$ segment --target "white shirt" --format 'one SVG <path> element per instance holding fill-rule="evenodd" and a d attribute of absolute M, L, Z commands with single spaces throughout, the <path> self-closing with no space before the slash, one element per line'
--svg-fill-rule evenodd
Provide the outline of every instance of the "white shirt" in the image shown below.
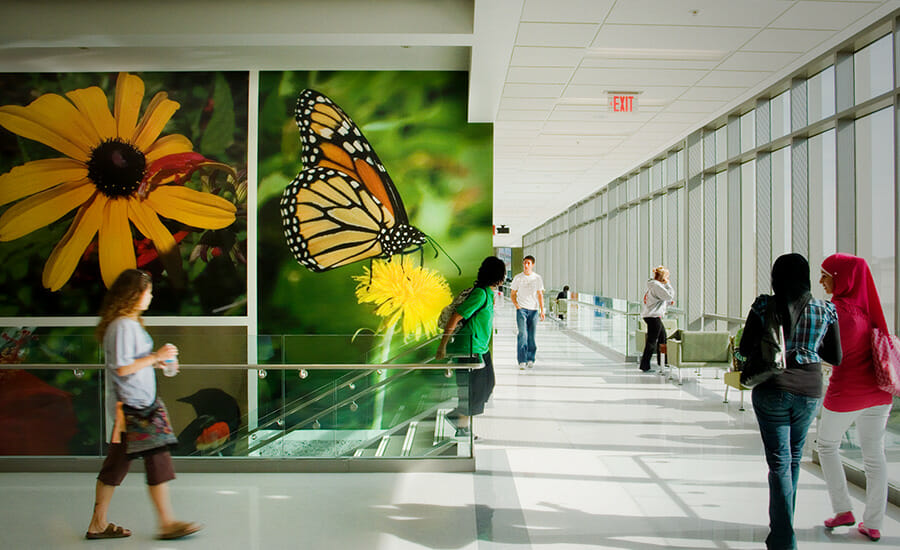
<path fill-rule="evenodd" d="M 642 317 L 661 317 L 665 316 L 668 305 L 674 303 L 675 294 L 671 283 L 662 283 L 654 279 L 650 279 L 647 283 L 647 290 L 643 296 Z"/>
<path fill-rule="evenodd" d="M 530 310 L 540 310 L 537 292 L 545 290 L 541 276 L 536 273 L 532 272 L 531 276 L 520 273 L 514 276 L 510 289 L 517 292 L 516 301 L 520 308 Z"/>

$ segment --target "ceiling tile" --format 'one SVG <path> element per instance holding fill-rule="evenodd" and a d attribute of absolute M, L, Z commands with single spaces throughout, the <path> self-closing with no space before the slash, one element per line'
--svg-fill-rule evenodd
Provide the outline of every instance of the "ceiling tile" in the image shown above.
<path fill-rule="evenodd" d="M 706 70 L 715 68 L 719 62 L 718 60 L 665 59 L 659 58 L 618 58 L 608 57 L 611 53 L 603 56 L 586 55 L 580 64 L 580 68 L 612 68 L 635 69 L 689 69 Z"/>
<path fill-rule="evenodd" d="M 712 72 L 698 82 L 699 86 L 723 86 L 727 87 L 740 86 L 751 87 L 756 85 L 765 79 L 771 76 L 773 72 L 765 71 L 724 71 L 720 70 Z"/>
<path fill-rule="evenodd" d="M 738 51 L 731 55 L 716 68 L 718 70 L 759 70 L 772 71 L 777 70 L 787 65 L 798 58 L 802 54 L 796 53 Z"/>
<path fill-rule="evenodd" d="M 685 122 L 697 124 L 704 117 L 700 114 L 693 112 L 671 112 L 665 111 L 655 115 L 651 122 L 654 125 L 660 122 Z"/>
<path fill-rule="evenodd" d="M 582 104 L 574 103 L 570 104 L 564 103 L 557 104 L 554 109 L 554 113 L 563 113 L 568 111 L 572 111 L 588 113 L 602 113 L 611 112 L 607 101 L 602 103 L 598 102 L 589 104 Z M 652 113 L 662 110 L 663 105 L 649 104 L 645 103 L 639 103 L 639 113 Z M 626 113 L 616 113 L 616 116 L 619 116 Z"/>
<path fill-rule="evenodd" d="M 601 104 L 606 104 L 606 94 L 610 89 L 604 86 L 588 85 L 570 85 L 565 88 L 562 97 L 565 100 L 576 101 L 580 99 L 591 100 L 595 99 Z M 658 86 L 652 87 L 648 86 L 641 89 L 642 93 L 639 100 L 643 103 L 647 101 L 667 103 L 679 96 L 689 89 L 687 86 Z M 611 90 L 614 91 L 624 91 L 622 90 Z"/>
<path fill-rule="evenodd" d="M 500 132 L 510 132 L 517 135 L 523 132 L 526 132 L 530 130 L 537 132 L 541 130 L 543 124 L 539 122 L 526 122 L 510 121 L 502 122 L 503 121 L 495 123 L 495 136 Z"/>
<path fill-rule="evenodd" d="M 548 117 L 548 111 L 532 110 L 518 110 L 506 109 L 499 112 L 497 116 L 497 121 L 545 121 Z"/>
<path fill-rule="evenodd" d="M 513 49 L 512 58 L 510 64 L 512 66 L 569 67 L 575 67 L 581 60 L 584 53 L 584 48 L 569 48 L 561 47 L 555 48 L 545 47 L 517 46 Z"/>
<path fill-rule="evenodd" d="M 520 23 L 516 39 L 516 46 L 548 46 L 571 47 L 587 47 L 594 38 L 597 30 L 597 25 L 593 24 L 565 23 Z"/>
<path fill-rule="evenodd" d="M 500 109 L 529 109 L 548 110 L 553 109 L 557 102 L 557 98 L 517 98 L 503 97 L 500 103 Z"/>
<path fill-rule="evenodd" d="M 592 136 L 584 136 L 560 134 L 542 134 L 534 143 L 536 147 L 599 147 L 621 142 L 622 137 Z"/>
<path fill-rule="evenodd" d="M 697 101 L 707 100 L 730 101 L 746 91 L 749 87 L 710 87 L 696 86 L 681 94 L 678 100 L 699 100 Z"/>
<path fill-rule="evenodd" d="M 607 89 L 622 90 L 641 89 L 646 86 L 691 86 L 708 73 L 704 70 L 678 70 L 656 69 L 618 69 L 596 68 L 579 68 L 572 79 L 572 85 L 604 85 Z"/>
<path fill-rule="evenodd" d="M 769 25 L 770 28 L 794 29 L 820 29 L 837 30 L 845 28 L 849 23 L 858 19 L 879 6 L 879 2 L 833 2 L 799 1 L 784 14 Z"/>
<path fill-rule="evenodd" d="M 737 49 L 753 36 L 757 29 L 737 28 L 631 25 L 612 25 L 608 24 L 603 26 L 591 46 L 593 48 L 640 49 L 661 50 L 686 50 L 685 54 L 691 51 L 698 52 L 722 52 L 722 55 Z"/>
<path fill-rule="evenodd" d="M 577 159 L 558 157 L 544 157 L 532 155 L 526 161 L 524 168 L 528 170 L 536 170 L 559 171 L 564 172 L 581 171 L 595 163 L 595 159 Z"/>
<path fill-rule="evenodd" d="M 741 49 L 748 51 L 793 52 L 803 53 L 811 49 L 833 35 L 835 31 L 821 30 L 805 30 L 765 29 L 744 45 Z"/>
<path fill-rule="evenodd" d="M 727 101 L 715 100 L 698 101 L 692 100 L 676 100 L 665 108 L 665 112 L 688 113 L 709 113 L 717 110 L 726 105 Z"/>
<path fill-rule="evenodd" d="M 526 0 L 521 19 L 523 21 L 566 22 L 601 22 L 606 18 L 611 6 L 616 2 L 612 0 L 554 0 L 550 2 L 543 0 Z"/>
<path fill-rule="evenodd" d="M 546 120 L 555 121 L 619 121 L 626 120 L 630 122 L 644 122 L 650 120 L 655 115 L 657 111 L 644 111 L 638 106 L 637 112 L 629 113 L 616 113 L 605 110 L 554 110 Z"/>
<path fill-rule="evenodd" d="M 548 121 L 544 126 L 543 133 L 554 133 L 586 135 L 601 135 L 612 136 L 627 135 L 632 133 L 645 123 L 644 121 L 634 122 L 613 122 L 603 121 L 595 122 L 581 121 L 577 122 L 565 121 Z"/>
<path fill-rule="evenodd" d="M 778 0 L 755 0 L 751 2 L 744 0 L 629 0 L 622 2 L 618 2 L 607 19 L 607 24 L 617 23 L 700 26 L 736 26 L 759 27 L 765 26 L 789 7 L 789 3 Z"/>
<path fill-rule="evenodd" d="M 506 84 L 504 88 L 503 97 L 549 98 L 559 98 L 565 86 L 561 84 Z"/>
<path fill-rule="evenodd" d="M 569 68 L 540 67 L 511 67 L 507 74 L 507 83 L 541 83 L 543 84 L 554 83 L 564 84 L 570 81 L 574 69 Z"/>

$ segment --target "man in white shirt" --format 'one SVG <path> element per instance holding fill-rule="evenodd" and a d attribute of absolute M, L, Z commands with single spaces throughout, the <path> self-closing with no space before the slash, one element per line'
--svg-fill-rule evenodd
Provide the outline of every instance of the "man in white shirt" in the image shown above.
<path fill-rule="evenodd" d="M 541 276 L 533 272 L 535 261 L 533 256 L 527 255 L 523 261 L 523 272 L 516 275 L 511 284 L 511 299 L 516 308 L 516 319 L 518 331 L 517 340 L 517 360 L 520 369 L 533 368 L 536 350 L 535 335 L 539 314 L 540 321 L 545 319 L 543 300 L 544 285 Z"/>

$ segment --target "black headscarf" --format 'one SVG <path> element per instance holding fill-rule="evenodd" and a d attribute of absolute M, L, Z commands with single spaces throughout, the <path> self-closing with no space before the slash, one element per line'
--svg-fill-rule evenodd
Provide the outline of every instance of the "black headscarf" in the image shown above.
<path fill-rule="evenodd" d="M 784 326 L 790 331 L 793 327 L 793 319 L 799 318 L 800 309 L 804 307 L 810 296 L 811 284 L 809 263 L 804 256 L 796 253 L 790 253 L 778 257 L 773 265 L 771 275 L 771 283 L 777 306 L 778 312 Z"/>

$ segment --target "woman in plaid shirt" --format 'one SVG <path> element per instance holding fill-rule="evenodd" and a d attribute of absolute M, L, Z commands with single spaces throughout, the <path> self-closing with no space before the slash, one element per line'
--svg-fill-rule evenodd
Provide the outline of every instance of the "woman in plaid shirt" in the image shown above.
<path fill-rule="evenodd" d="M 773 265 L 771 279 L 774 295 L 760 295 L 754 302 L 748 315 L 740 345 L 740 353 L 748 358 L 759 344 L 767 307 L 773 299 L 780 323 L 784 327 L 787 367 L 784 372 L 753 388 L 752 401 L 763 441 L 768 467 L 770 533 L 766 540 L 767 549 L 792 550 L 797 547 L 793 520 L 803 446 L 811 423 L 818 409 L 822 393 L 822 360 L 838 365 L 841 360 L 840 338 L 835 307 L 829 302 L 812 298 L 809 264 L 800 254 L 788 254 L 779 257 Z"/>

